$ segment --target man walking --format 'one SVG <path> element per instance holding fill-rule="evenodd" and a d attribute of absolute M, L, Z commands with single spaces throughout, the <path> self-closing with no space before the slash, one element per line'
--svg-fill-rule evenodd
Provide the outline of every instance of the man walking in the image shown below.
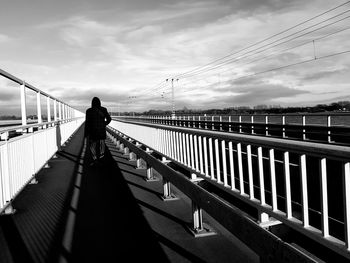
<path fill-rule="evenodd" d="M 92 100 L 91 108 L 86 110 L 85 133 L 85 137 L 89 145 L 93 161 L 92 161 L 91 165 L 95 165 L 98 161 L 98 160 L 104 158 L 105 148 L 106 130 L 106 126 L 111 122 L 111 118 L 106 108 L 101 106 L 101 102 L 98 97 L 94 97 Z"/>

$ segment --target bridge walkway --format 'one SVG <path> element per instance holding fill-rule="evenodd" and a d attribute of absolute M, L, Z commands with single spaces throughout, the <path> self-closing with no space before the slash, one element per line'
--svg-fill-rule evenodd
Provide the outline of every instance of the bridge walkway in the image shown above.
<path fill-rule="evenodd" d="M 81 127 L 71 139 L 69 143 L 58 152 L 57 157 L 50 160 L 50 168 L 41 170 L 37 176 L 38 184 L 28 185 L 14 201 L 17 213 L 0 217 L 0 262 L 131 262 L 138 260 L 157 262 L 259 262 L 258 257 L 249 249 L 204 212 L 204 219 L 218 234 L 195 239 L 185 227 L 191 223 L 191 201 L 174 187 L 172 189 L 179 199 L 165 202 L 161 198 L 163 187 L 161 181 L 149 182 L 145 181 L 146 171 L 141 169 L 135 169 L 137 163 L 129 160 L 107 139 L 107 154 L 102 164 L 95 167 L 89 165 L 91 158 L 83 138 L 83 127 Z"/>

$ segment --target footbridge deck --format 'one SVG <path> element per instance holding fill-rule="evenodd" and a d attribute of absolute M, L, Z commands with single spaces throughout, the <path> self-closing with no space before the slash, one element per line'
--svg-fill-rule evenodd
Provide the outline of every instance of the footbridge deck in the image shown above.
<path fill-rule="evenodd" d="M 215 235 L 197 238 L 188 231 L 187 227 L 191 222 L 191 201 L 173 186 L 172 191 L 179 198 L 175 201 L 166 202 L 161 199 L 163 188 L 161 181 L 146 182 L 146 170 L 136 169 L 136 162 L 132 161 L 109 140 L 107 142 L 108 151 L 104 161 L 97 167 L 90 167 L 90 156 L 83 138 L 83 126 L 71 138 L 67 144 L 48 162 L 49 168 L 42 169 L 36 176 L 37 183 L 26 186 L 13 202 L 16 212 L 10 215 L 0 216 L 0 262 L 110 262 L 123 261 L 134 262 L 141 260 L 151 262 L 259 262 L 257 255 L 209 216 L 205 216 L 206 223 L 215 231 Z M 154 174 L 160 179 L 160 174 Z"/>

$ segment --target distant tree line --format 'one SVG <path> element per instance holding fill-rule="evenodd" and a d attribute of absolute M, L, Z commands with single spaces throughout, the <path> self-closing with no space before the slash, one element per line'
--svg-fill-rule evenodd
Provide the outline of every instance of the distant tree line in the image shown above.
<path fill-rule="evenodd" d="M 221 109 L 206 109 L 208 110 L 189 109 L 186 107 L 182 108 L 184 109 L 176 110 L 176 115 L 202 115 L 206 114 L 211 115 L 241 114 L 276 114 L 299 113 L 311 113 L 334 112 L 343 112 L 350 111 L 350 101 L 339 101 L 328 104 L 318 104 L 314 106 L 294 107 L 282 107 L 278 105 L 266 106 L 268 105 L 258 105 L 253 107 L 245 106 L 233 107 Z M 171 115 L 171 111 L 157 110 L 152 109 L 144 112 L 132 113 L 137 116 L 142 115 Z M 130 113 L 126 112 L 120 115 L 130 115 Z"/>
<path fill-rule="evenodd" d="M 0 120 L 17 120 L 22 118 L 14 115 L 0 115 Z"/>

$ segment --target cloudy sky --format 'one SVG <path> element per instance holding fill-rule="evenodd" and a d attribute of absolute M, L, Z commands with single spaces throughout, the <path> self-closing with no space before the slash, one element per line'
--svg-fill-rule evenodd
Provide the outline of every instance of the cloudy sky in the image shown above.
<path fill-rule="evenodd" d="M 244 105 L 253 106 L 261 104 L 288 106 L 311 105 L 349 99 L 350 33 L 349 27 L 350 3 L 345 1 L 317 0 L 178 0 L 30 0 L 1 0 L 0 19 L 0 68 L 44 91 L 82 110 L 88 107 L 93 96 L 98 96 L 110 110 L 142 111 L 152 109 L 172 109 L 172 86 L 174 90 L 175 108 L 221 108 Z M 0 76 L 0 111 L 5 112 L 19 104 L 18 87 Z"/>

